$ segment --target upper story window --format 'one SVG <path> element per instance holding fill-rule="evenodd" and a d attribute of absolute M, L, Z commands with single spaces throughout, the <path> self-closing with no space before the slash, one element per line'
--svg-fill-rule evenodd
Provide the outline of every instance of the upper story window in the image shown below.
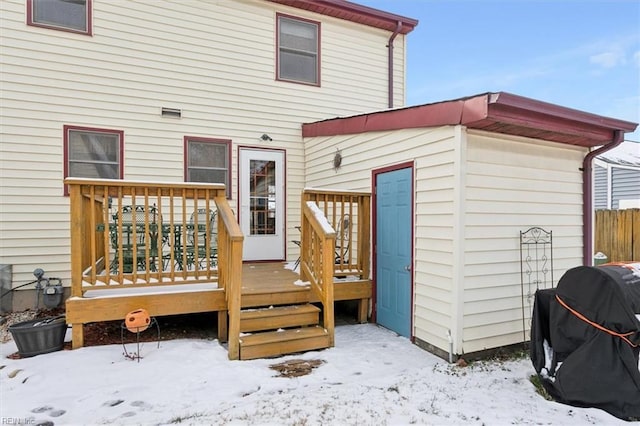
<path fill-rule="evenodd" d="M 123 179 L 123 131 L 68 126 L 64 126 L 64 177 L 71 177 L 96 178 L 103 179 Z"/>
<path fill-rule="evenodd" d="M 231 198 L 231 170 L 230 166 L 231 140 L 225 140 L 191 137 L 185 137 L 185 181 L 193 182 L 221 183 L 226 185 L 226 190 L 227 198 Z"/>
<path fill-rule="evenodd" d="M 27 0 L 27 24 L 30 25 L 80 33 L 90 35 L 92 34 L 91 19 L 92 0 Z"/>
<path fill-rule="evenodd" d="M 320 85 L 320 23 L 282 15 L 277 15 L 277 79 L 316 85 Z"/>

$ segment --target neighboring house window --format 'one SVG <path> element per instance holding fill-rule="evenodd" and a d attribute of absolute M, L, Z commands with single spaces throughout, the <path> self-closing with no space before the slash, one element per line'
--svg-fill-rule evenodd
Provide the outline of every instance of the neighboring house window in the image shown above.
<path fill-rule="evenodd" d="M 75 177 L 109 179 L 123 179 L 123 131 L 68 126 L 64 126 L 64 154 L 65 158 L 64 171 L 64 177 Z"/>
<path fill-rule="evenodd" d="M 320 48 L 320 23 L 282 15 L 277 15 L 277 79 L 316 85 L 320 85 Z"/>
<path fill-rule="evenodd" d="M 90 35 L 92 34 L 91 19 L 92 0 L 27 0 L 27 24 L 29 25 L 80 33 Z"/>
<path fill-rule="evenodd" d="M 221 183 L 226 185 L 227 198 L 231 198 L 231 190 L 230 186 L 231 178 L 230 158 L 231 148 L 231 140 L 212 139 L 192 137 L 185 137 L 185 181 L 191 182 Z"/>

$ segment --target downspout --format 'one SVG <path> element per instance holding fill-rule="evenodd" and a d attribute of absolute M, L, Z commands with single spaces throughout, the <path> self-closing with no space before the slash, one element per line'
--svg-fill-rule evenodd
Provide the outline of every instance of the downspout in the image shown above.
<path fill-rule="evenodd" d="M 583 265 L 588 266 L 593 266 L 593 229 L 592 225 L 593 217 L 592 182 L 592 161 L 595 157 L 616 147 L 624 141 L 624 132 L 620 130 L 615 130 L 613 138 L 611 142 L 593 151 L 591 151 L 584 157 L 583 164 Z"/>
<path fill-rule="evenodd" d="M 393 47 L 394 49 L 393 43 L 402 28 L 402 21 L 397 21 L 397 26 L 395 30 L 391 36 L 390 35 L 389 41 L 387 46 L 388 50 L 388 107 L 393 109 L 393 86 L 394 82 L 393 73 Z"/>

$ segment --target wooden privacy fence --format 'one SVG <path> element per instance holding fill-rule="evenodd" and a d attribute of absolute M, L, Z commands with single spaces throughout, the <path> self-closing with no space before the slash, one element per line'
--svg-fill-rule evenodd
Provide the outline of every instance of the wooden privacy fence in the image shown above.
<path fill-rule="evenodd" d="M 595 216 L 595 242 L 594 251 L 604 253 L 608 258 L 608 262 L 640 261 L 640 209 L 635 209 L 613 210 L 597 210 Z"/>

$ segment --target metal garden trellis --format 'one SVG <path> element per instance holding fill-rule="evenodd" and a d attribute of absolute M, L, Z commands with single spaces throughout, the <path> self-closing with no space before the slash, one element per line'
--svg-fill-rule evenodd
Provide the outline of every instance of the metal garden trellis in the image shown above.
<path fill-rule="evenodd" d="M 521 277 L 521 295 L 522 311 L 523 333 L 523 342 L 527 342 L 526 333 L 526 323 L 525 300 L 526 299 L 530 319 L 532 310 L 535 291 L 541 288 L 552 288 L 554 283 L 553 274 L 553 244 L 552 231 L 547 231 L 540 227 L 532 227 L 524 231 L 520 231 L 520 255 Z"/>

